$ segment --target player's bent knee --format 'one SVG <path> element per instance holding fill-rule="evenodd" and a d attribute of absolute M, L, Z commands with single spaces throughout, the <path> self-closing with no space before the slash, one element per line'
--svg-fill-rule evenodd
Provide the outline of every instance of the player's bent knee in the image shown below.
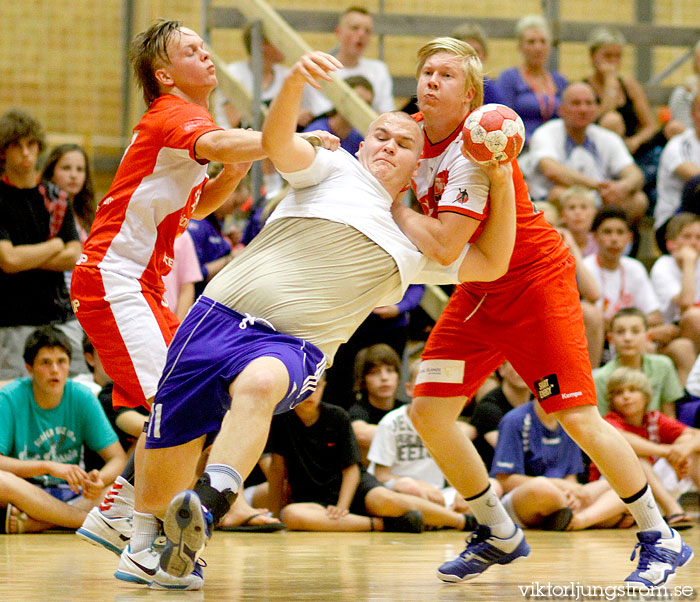
<path fill-rule="evenodd" d="M 232 383 L 229 390 L 233 400 L 244 395 L 252 395 L 259 400 L 272 400 L 276 403 L 283 398 L 289 388 L 289 374 L 283 362 L 276 358 L 268 357 L 261 357 L 250 363 Z"/>

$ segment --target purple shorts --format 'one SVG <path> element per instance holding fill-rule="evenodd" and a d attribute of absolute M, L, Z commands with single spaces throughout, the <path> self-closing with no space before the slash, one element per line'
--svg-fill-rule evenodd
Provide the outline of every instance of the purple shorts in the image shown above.
<path fill-rule="evenodd" d="M 261 357 L 275 357 L 284 363 L 289 373 L 289 387 L 286 395 L 275 408 L 275 414 L 286 412 L 305 399 L 313 392 L 326 364 L 324 354 L 314 345 L 292 336 L 280 333 L 260 319 L 243 315 L 202 295 L 192 307 L 181 325 L 168 349 L 166 363 L 151 410 L 147 430 L 146 448 L 166 448 L 183 444 L 205 435 L 213 436 L 219 431 L 223 419 L 231 404 L 229 385 L 244 368 L 254 360 Z"/>

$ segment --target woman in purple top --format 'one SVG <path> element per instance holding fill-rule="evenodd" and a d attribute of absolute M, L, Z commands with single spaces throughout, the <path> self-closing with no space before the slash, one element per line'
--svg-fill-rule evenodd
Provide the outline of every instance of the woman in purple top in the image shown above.
<path fill-rule="evenodd" d="M 504 70 L 497 81 L 505 104 L 515 110 L 523 120 L 526 132 L 526 144 L 534 130 L 540 125 L 552 118 L 556 117 L 562 93 L 567 84 L 566 78 L 559 73 L 548 69 L 547 64 L 551 48 L 551 33 L 547 21 L 539 15 L 527 15 L 518 21 L 516 32 L 518 40 L 518 48 L 523 58 L 523 65 Z"/>

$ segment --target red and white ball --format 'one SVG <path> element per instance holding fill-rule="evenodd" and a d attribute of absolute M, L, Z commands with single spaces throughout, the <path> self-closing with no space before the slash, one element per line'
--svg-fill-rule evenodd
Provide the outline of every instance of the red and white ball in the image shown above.
<path fill-rule="evenodd" d="M 500 163 L 510 162 L 517 157 L 522 150 L 525 138 L 525 130 L 522 120 L 514 110 L 502 104 L 490 103 L 476 109 L 467 117 L 463 129 L 463 150 L 469 157 L 477 163 L 484 163 L 494 160 Z"/>

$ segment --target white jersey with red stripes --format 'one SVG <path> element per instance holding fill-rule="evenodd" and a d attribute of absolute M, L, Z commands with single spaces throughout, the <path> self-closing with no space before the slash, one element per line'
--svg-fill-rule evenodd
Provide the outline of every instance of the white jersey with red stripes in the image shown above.
<path fill-rule="evenodd" d="M 123 157 L 110 190 L 99 204 L 95 220 L 78 264 L 136 279 L 144 289 L 162 291 L 162 276 L 172 268 L 174 240 L 186 227 L 207 180 L 206 166 L 195 159 L 194 145 L 201 135 L 219 128 L 205 108 L 172 95 L 166 94 L 156 99 L 135 128 L 131 142 Z"/>

